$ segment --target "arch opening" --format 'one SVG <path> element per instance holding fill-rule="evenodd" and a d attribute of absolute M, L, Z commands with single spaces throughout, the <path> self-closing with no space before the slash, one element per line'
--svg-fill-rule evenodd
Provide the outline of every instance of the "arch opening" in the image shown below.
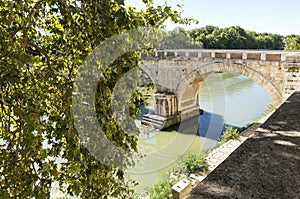
<path fill-rule="evenodd" d="M 251 79 L 263 88 L 269 95 L 272 99 L 275 106 L 279 105 L 282 101 L 282 95 L 279 91 L 268 79 L 258 72 L 246 66 L 240 64 L 212 63 L 213 64 L 204 65 L 196 68 L 190 73 L 184 76 L 181 80 L 177 87 L 177 93 L 179 105 L 178 106 L 179 110 L 184 110 L 188 109 L 186 101 L 193 101 L 195 106 L 198 102 L 198 91 L 202 83 L 198 80 L 204 80 L 209 74 L 224 71 L 236 73 L 243 75 Z"/>
<path fill-rule="evenodd" d="M 140 81 L 138 86 L 139 90 L 143 96 L 144 100 L 142 104 L 139 105 L 139 110 L 140 108 L 141 114 L 136 118 L 139 120 L 141 120 L 144 114 L 154 113 L 154 108 L 156 103 L 154 99 L 153 101 L 153 92 L 154 94 L 157 90 L 157 86 L 152 76 L 151 75 L 150 71 L 147 71 L 143 68 L 139 68 L 140 72 L 140 77 L 141 81 Z"/>

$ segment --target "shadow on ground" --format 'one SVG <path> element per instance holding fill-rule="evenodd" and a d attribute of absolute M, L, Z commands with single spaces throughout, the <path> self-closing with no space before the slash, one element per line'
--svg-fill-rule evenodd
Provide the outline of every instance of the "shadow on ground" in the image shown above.
<path fill-rule="evenodd" d="M 201 183 L 192 191 L 188 199 L 215 198 L 221 199 L 230 198 L 296 198 L 300 198 L 300 91 L 292 95 L 255 133 L 252 137 L 247 140 L 221 164 Z"/>

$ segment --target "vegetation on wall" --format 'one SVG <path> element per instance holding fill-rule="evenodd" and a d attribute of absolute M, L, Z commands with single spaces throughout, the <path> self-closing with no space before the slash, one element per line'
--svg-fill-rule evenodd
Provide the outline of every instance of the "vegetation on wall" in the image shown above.
<path fill-rule="evenodd" d="M 96 0 L 55 0 L 51 1 L 41 0 L 2 0 L 0 4 L 0 120 L 0 198 L 49 198 L 53 182 L 57 182 L 61 190 L 67 194 L 87 198 L 107 198 L 111 197 L 130 198 L 133 192 L 126 182 L 124 171 L 119 167 L 104 165 L 83 146 L 75 127 L 72 112 L 72 92 L 79 67 L 94 48 L 101 44 L 107 39 L 131 29 L 150 26 L 159 27 L 168 19 L 178 23 L 188 23 L 192 20 L 181 18 L 181 13 L 166 5 L 155 7 L 152 0 L 142 0 L 146 5 L 145 11 L 140 11 L 130 6 L 126 7 L 123 0 L 108 0 L 104 1 Z M 167 47 L 182 48 L 186 46 L 190 48 L 228 48 L 279 49 L 299 49 L 299 36 L 293 36 L 283 37 L 279 35 L 246 31 L 238 26 L 223 29 L 213 26 L 207 26 L 202 28 L 189 31 L 180 29 L 169 32 L 163 38 L 163 48 Z M 111 98 L 115 85 L 125 73 L 139 64 L 140 57 L 137 52 L 128 52 L 111 64 L 103 74 L 97 88 L 97 101 L 96 105 L 98 121 L 107 138 L 117 146 L 127 152 L 132 153 L 137 151 L 137 138 L 133 136 L 116 124 L 111 109 Z M 112 151 L 107 150 L 101 152 L 110 154 L 111 159 L 121 160 L 124 167 L 132 164 L 131 158 Z M 202 161 L 201 168 L 196 165 L 188 166 L 188 173 L 195 169 L 204 169 L 205 165 Z M 141 94 L 133 95 L 132 103 L 140 103 Z M 136 116 L 137 112 L 132 105 L 131 114 Z M 192 163 L 199 161 L 191 157 Z M 181 42 L 174 43 L 171 38 Z M 57 159 L 64 160 L 58 163 Z"/>
<path fill-rule="evenodd" d="M 218 143 L 221 145 L 229 141 L 229 140 L 238 138 L 240 136 L 240 132 L 236 129 L 235 128 L 234 130 L 232 126 L 227 126 L 225 130 L 220 138 Z"/>
<path fill-rule="evenodd" d="M 193 173 L 201 172 L 205 173 L 208 169 L 207 160 L 206 161 L 205 157 L 196 155 L 197 154 L 188 154 L 181 162 L 179 165 L 179 166 L 184 174 L 188 176 Z"/>

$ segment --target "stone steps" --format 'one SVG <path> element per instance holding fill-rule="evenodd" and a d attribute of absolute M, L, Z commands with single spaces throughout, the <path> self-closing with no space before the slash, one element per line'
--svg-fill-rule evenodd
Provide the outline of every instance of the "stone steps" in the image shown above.
<path fill-rule="evenodd" d="M 147 114 L 143 116 L 141 123 L 142 125 L 151 126 L 155 128 L 160 130 L 161 129 L 164 127 L 164 124 L 167 119 L 167 118 L 162 117 L 157 115 L 149 114 Z"/>
<path fill-rule="evenodd" d="M 160 116 L 155 114 L 147 114 L 143 116 L 141 123 L 142 125 L 151 126 L 156 129 L 161 130 L 176 124 L 180 122 L 180 115 L 176 115 L 167 117 Z"/>
<path fill-rule="evenodd" d="M 145 120 L 141 122 L 142 125 L 149 126 L 159 130 L 161 130 L 163 124 L 156 124 L 150 121 L 147 121 Z"/>

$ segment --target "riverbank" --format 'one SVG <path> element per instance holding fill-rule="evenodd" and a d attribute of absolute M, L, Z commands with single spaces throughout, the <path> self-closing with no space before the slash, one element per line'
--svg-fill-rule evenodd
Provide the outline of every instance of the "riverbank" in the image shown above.
<path fill-rule="evenodd" d="M 262 125 L 236 150 L 232 154 L 212 172 L 208 175 L 206 179 L 195 188 L 187 199 L 234 198 L 298 198 L 300 195 L 300 114 L 300 93 L 296 92 L 286 102 L 282 104 L 274 114 Z"/>
<path fill-rule="evenodd" d="M 135 189 L 136 193 L 144 192 L 148 188 L 155 184 L 159 178 L 164 178 L 167 174 L 183 156 L 191 153 L 204 155 L 209 151 L 216 146 L 224 124 L 236 127 L 243 127 L 247 126 L 258 118 L 264 114 L 266 106 L 271 103 L 271 99 L 263 89 L 254 82 L 243 76 L 237 74 L 224 72 L 210 75 L 206 79 L 199 91 L 199 105 L 204 110 L 204 114 L 197 120 L 200 128 L 194 123 L 179 126 L 180 130 L 175 128 L 163 131 L 152 131 L 145 127 L 141 126 L 141 132 L 138 145 L 139 151 L 146 156 L 138 160 L 137 164 L 128 170 L 128 174 L 130 178 L 140 183 Z M 149 111 L 153 110 L 153 99 L 151 102 L 151 93 L 155 90 L 149 90 L 149 105 L 140 110 L 145 114 Z"/>
<path fill-rule="evenodd" d="M 171 187 L 179 187 L 183 185 L 182 181 L 188 182 L 184 185 L 191 187 L 196 185 L 194 184 L 200 182 L 207 177 L 207 175 L 211 172 L 220 164 L 234 151 L 246 140 L 251 136 L 256 128 L 268 118 L 271 114 L 270 114 L 255 123 L 254 123 L 241 132 L 239 137 L 235 139 L 231 139 L 225 143 L 217 146 L 217 147 L 205 153 L 202 153 L 202 158 L 204 158 L 206 163 L 206 172 L 198 172 L 194 174 L 185 176 L 186 175 L 180 175 L 183 171 L 178 170 L 174 173 L 175 166 L 172 170 L 166 172 L 172 175 L 171 177 L 161 178 L 158 183 L 155 184 L 156 194 L 163 194 L 153 197 L 156 198 L 166 198 L 167 193 L 171 194 Z M 150 189 L 139 196 L 139 198 L 148 199 L 150 198 Z M 188 163 L 192 165 L 192 162 Z M 177 181 L 179 183 L 173 183 Z"/>
<path fill-rule="evenodd" d="M 176 184 L 172 187 L 175 197 L 173 196 L 174 199 L 180 198 L 187 195 L 195 186 L 201 182 L 212 172 L 234 151 L 244 142 L 250 137 L 253 135 L 255 130 L 271 116 L 274 111 L 273 111 L 268 114 L 264 114 L 266 115 L 260 119 L 256 121 L 251 125 L 244 129 L 240 134 L 238 138 L 228 140 L 228 141 L 223 144 L 219 145 L 215 148 L 208 152 L 205 158 L 208 166 L 208 170 L 205 174 L 203 173 L 200 175 L 199 173 L 190 175 L 188 179 L 184 179 L 187 183 L 182 187 L 180 187 L 180 186 L 184 185 L 180 182 Z M 180 195 L 182 197 L 177 197 Z M 190 189 L 189 191 L 186 189 Z M 180 188 L 178 189 L 179 186 Z"/>

